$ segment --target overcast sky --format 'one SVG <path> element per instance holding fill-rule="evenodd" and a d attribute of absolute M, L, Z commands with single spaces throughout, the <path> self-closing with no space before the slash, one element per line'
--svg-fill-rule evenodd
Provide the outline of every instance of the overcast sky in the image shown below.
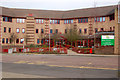
<path fill-rule="evenodd" d="M 13 8 L 19 8 L 34 9 L 38 9 L 53 10 L 71 10 L 76 9 L 87 8 L 94 7 L 95 4 L 97 7 L 102 6 L 116 5 L 117 4 L 119 0 L 0 0 L 0 6 L 8 7 Z"/>

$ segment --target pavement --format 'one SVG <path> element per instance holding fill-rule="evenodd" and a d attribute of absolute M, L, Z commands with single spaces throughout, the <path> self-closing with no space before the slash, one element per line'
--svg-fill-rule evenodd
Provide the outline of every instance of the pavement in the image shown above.
<path fill-rule="evenodd" d="M 59 55 L 59 56 L 91 56 L 91 57 L 119 57 L 120 55 L 103 55 L 103 54 L 100 55 L 100 54 L 79 54 L 71 50 L 68 50 L 68 53 L 67 54 L 38 54 L 38 53 L 13 53 L 12 55 Z M 6 55 L 7 54 L 8 55 L 8 53 L 6 53 L 1 55 Z M 10 54 L 11 55 L 11 54 Z"/>

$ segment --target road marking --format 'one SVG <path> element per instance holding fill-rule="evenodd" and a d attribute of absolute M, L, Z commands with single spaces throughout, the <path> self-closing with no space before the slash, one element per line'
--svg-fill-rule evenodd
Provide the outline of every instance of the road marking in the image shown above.
<path fill-rule="evenodd" d="M 43 64 L 47 63 L 49 62 L 41 61 L 37 61 L 33 62 L 29 61 L 18 61 L 13 63 L 20 64 L 38 64 L 36 65 Z"/>
<path fill-rule="evenodd" d="M 81 66 L 65 66 L 53 65 L 48 65 L 46 66 L 55 67 L 62 67 L 71 68 L 75 68 L 88 69 L 98 69 L 111 70 L 119 70 L 115 68 L 105 68 L 93 67 Z"/>
<path fill-rule="evenodd" d="M 35 64 L 45 64 L 49 62 L 41 61 L 36 61 Z"/>
<path fill-rule="evenodd" d="M 95 67 L 82 66 L 66 66 L 54 65 L 47 65 L 45 66 L 56 67 L 62 67 L 71 68 L 75 68 L 88 69 L 97 69 L 110 70 L 119 70 L 116 68 L 107 68 Z M 41 61 L 32 62 L 28 61 L 17 61 L 19 62 L 15 62 L 13 63 L 22 64 L 34 64 L 36 65 L 45 64 L 49 62 Z M 91 64 L 93 63 L 88 63 Z"/>
<path fill-rule="evenodd" d="M 29 64 L 35 64 L 33 63 L 26 63 Z"/>
<path fill-rule="evenodd" d="M 29 61 L 20 61 L 16 62 L 13 62 L 19 64 L 23 63 L 27 63 Z"/>

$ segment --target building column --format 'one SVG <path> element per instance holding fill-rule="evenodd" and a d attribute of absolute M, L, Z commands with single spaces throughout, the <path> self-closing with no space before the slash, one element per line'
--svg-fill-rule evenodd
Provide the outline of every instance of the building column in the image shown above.
<path fill-rule="evenodd" d="M 114 50 L 114 54 L 118 54 L 116 55 L 120 54 L 120 23 L 118 23 L 118 11 L 119 10 L 115 9 L 115 23 L 116 21 L 115 30 L 115 41 Z"/>

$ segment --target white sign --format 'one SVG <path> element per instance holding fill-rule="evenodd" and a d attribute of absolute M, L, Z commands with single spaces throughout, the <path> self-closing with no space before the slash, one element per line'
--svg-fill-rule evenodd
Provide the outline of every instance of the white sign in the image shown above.
<path fill-rule="evenodd" d="M 102 39 L 114 39 L 114 35 L 102 35 Z"/>

